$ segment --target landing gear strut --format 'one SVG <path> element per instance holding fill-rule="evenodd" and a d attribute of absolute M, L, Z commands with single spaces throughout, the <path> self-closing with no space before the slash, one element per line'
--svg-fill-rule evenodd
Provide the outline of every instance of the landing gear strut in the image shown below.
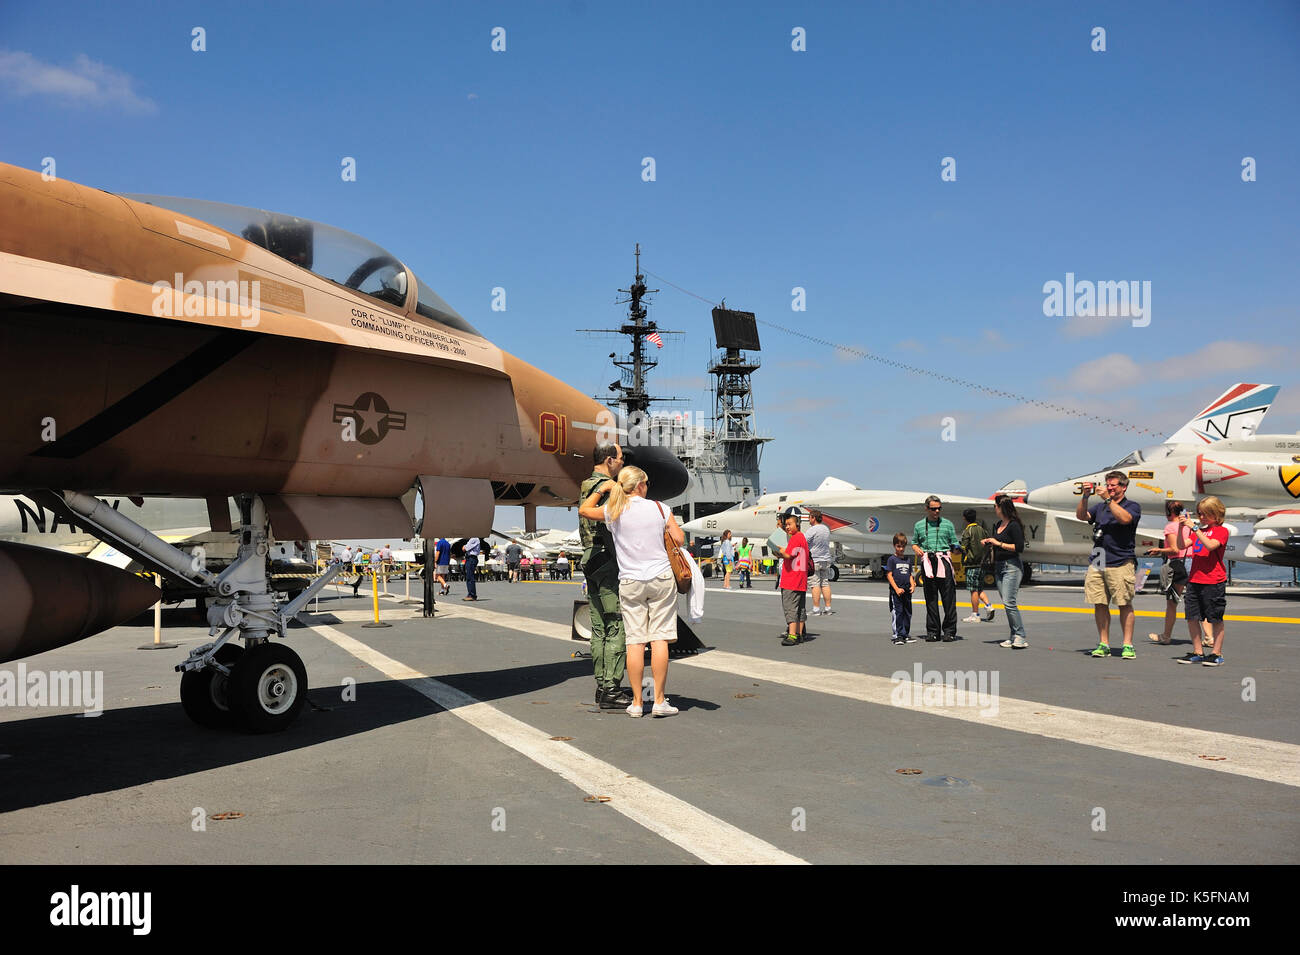
<path fill-rule="evenodd" d="M 145 565 L 202 588 L 210 636 L 220 635 L 215 641 L 195 648 L 176 669 L 182 673 L 180 692 L 183 709 L 196 724 L 214 728 L 234 727 L 257 733 L 282 731 L 294 722 L 305 704 L 308 687 L 306 668 L 299 656 L 281 642 L 271 642 L 272 636 L 284 636 L 291 621 L 342 568 L 342 564 L 330 568 L 288 603 L 279 605 L 267 582 L 268 541 L 266 509 L 260 498 L 247 494 L 236 498 L 241 513 L 240 542 L 237 558 L 217 576 L 207 570 L 201 558 L 185 553 L 94 498 L 74 492 L 51 495 L 77 516 L 77 521 L 105 541 L 134 556 Z M 243 649 L 231 638 L 244 640 Z"/>

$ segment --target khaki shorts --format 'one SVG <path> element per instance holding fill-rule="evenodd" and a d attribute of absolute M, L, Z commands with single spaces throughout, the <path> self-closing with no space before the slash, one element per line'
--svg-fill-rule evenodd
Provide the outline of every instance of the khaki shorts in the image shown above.
<path fill-rule="evenodd" d="M 1133 602 L 1135 591 L 1136 561 L 1128 561 L 1117 567 L 1109 567 L 1103 570 L 1090 568 L 1085 576 L 1084 587 L 1085 598 L 1088 603 L 1095 605 L 1108 605 L 1113 601 L 1117 607 L 1130 606 Z"/>
<path fill-rule="evenodd" d="M 659 640 L 675 642 L 677 638 L 677 591 L 674 575 L 670 571 L 650 581 L 621 580 L 619 584 L 619 600 L 621 607 L 626 645 L 640 645 Z"/>

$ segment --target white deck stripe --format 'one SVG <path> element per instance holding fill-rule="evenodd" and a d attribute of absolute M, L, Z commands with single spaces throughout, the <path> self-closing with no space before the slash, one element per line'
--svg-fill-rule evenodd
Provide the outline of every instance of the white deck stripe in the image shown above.
<path fill-rule="evenodd" d="M 494 707 L 388 657 L 335 628 L 325 625 L 314 625 L 310 628 L 390 679 L 402 681 L 454 715 L 568 781 L 587 794 L 612 796 L 609 807 L 709 864 L 807 864 L 804 860 L 788 853 L 569 744 L 550 740 L 548 733 L 509 716 Z"/>
<path fill-rule="evenodd" d="M 1300 745 L 1204 730 L 999 696 L 997 715 L 981 715 L 981 704 L 909 706 L 924 715 L 959 719 L 1003 729 L 1293 786 L 1300 786 Z M 712 649 L 699 656 L 674 659 L 673 665 L 691 666 L 891 707 L 893 694 L 899 685 L 889 678 L 762 658 Z M 497 626 L 574 643 L 569 627 L 531 618 L 460 606 L 467 616 Z M 1201 759 L 1201 755 L 1228 757 L 1222 760 Z"/>

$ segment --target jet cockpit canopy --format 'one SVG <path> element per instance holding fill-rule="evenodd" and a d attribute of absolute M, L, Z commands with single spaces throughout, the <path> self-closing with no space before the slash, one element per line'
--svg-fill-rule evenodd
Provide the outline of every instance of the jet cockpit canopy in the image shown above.
<path fill-rule="evenodd" d="M 1117 470 L 1157 462 L 1174 453 L 1177 449 L 1176 445 L 1161 444 L 1134 451 L 1107 470 Z"/>
<path fill-rule="evenodd" d="M 124 198 L 165 208 L 208 223 L 255 244 L 290 262 L 330 281 L 379 300 L 400 310 L 405 310 L 408 290 L 408 274 L 414 279 L 416 288 L 415 312 L 420 315 L 461 331 L 481 337 L 480 333 L 391 253 L 365 238 L 330 225 L 280 213 L 206 200 L 150 195 L 128 195 Z"/>

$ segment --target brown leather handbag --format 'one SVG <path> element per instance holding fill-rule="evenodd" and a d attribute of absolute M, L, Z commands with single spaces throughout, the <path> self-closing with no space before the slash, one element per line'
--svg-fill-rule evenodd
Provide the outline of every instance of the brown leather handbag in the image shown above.
<path fill-rule="evenodd" d="M 669 528 L 665 524 L 664 535 L 664 544 L 675 580 L 676 587 L 678 594 L 684 594 L 688 592 L 692 585 L 693 576 L 690 564 L 672 538 Z M 662 504 L 655 502 L 661 514 L 667 520 Z"/>

